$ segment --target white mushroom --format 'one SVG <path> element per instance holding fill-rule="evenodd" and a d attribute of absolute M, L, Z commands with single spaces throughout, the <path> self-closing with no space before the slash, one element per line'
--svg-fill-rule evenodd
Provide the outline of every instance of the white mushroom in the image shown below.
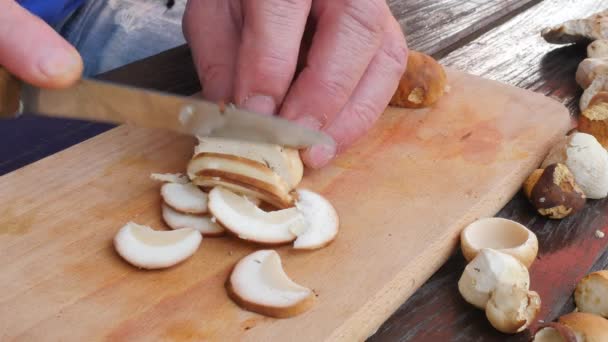
<path fill-rule="evenodd" d="M 308 190 L 301 189 L 297 191 L 298 193 L 298 200 L 295 207 L 302 213 L 306 222 L 306 226 L 297 226 L 303 228 L 302 231 L 297 231 L 292 227 L 292 233 L 298 236 L 293 245 L 295 249 L 314 249 L 321 248 L 332 242 L 338 233 L 339 219 L 337 213 L 329 201 L 320 195 Z"/>
<path fill-rule="evenodd" d="M 225 231 L 225 229 L 211 218 L 212 217 L 199 215 L 187 214 L 177 211 L 164 203 L 162 206 L 162 215 L 163 219 L 168 226 L 173 229 L 190 228 L 195 229 L 205 236 L 217 236 L 222 235 Z"/>
<path fill-rule="evenodd" d="M 490 298 L 491 293 L 500 285 L 509 286 L 515 286 L 525 290 L 529 290 L 529 274 L 527 269 L 524 265 L 511 255 L 485 248 L 481 250 L 477 256 L 467 265 L 458 283 L 459 290 L 464 299 L 471 304 L 481 309 L 485 309 L 487 303 Z"/>
<path fill-rule="evenodd" d="M 267 165 L 273 171 L 279 175 L 288 185 L 290 190 L 295 188 L 301 181 L 303 174 L 303 165 L 297 150 L 283 147 L 278 145 L 259 143 L 245 142 L 220 138 L 200 137 L 198 146 L 195 149 L 195 155 L 206 152 L 232 155 L 256 161 Z"/>
<path fill-rule="evenodd" d="M 297 284 L 286 275 L 281 264 L 280 256 L 274 250 L 261 250 L 247 256 L 238 262 L 226 283 L 227 292 L 236 303 L 244 309 L 268 316 L 279 318 L 291 317 L 305 312 L 314 304 L 315 296 L 312 290 Z"/>
<path fill-rule="evenodd" d="M 203 214 L 207 212 L 207 203 L 208 201 L 207 194 L 195 185 L 191 183 L 186 184 L 170 183 L 166 183 L 161 188 L 161 195 L 165 203 L 180 212 L 192 214 Z"/>
<path fill-rule="evenodd" d="M 473 260 L 482 248 L 490 248 L 514 256 L 528 268 L 534 261 L 538 251 L 538 241 L 536 235 L 531 231 L 522 225 L 514 221 L 501 218 L 486 218 L 475 221 L 464 229 L 461 233 L 461 248 L 464 256 L 467 261 Z"/>
<path fill-rule="evenodd" d="M 585 312 L 603 316 L 604 318 L 608 318 L 608 270 L 604 270 L 592 273 L 583 278 L 578 284 L 575 291 L 574 296 L 577 307 L 580 312 Z"/>
<path fill-rule="evenodd" d="M 190 181 L 187 175 L 179 173 L 172 174 L 172 173 L 161 174 L 159 173 L 152 173 L 150 176 L 151 179 L 155 181 L 166 183 L 170 183 L 185 184 L 190 183 Z"/>
<path fill-rule="evenodd" d="M 587 58 L 580 63 L 576 73 L 576 81 L 583 89 L 587 89 L 597 77 L 599 75 L 604 74 L 608 74 L 608 58 Z"/>
<path fill-rule="evenodd" d="M 577 342 L 577 337 L 574 331 L 570 328 L 562 324 L 558 323 L 549 323 L 549 324 L 539 329 L 534 336 L 533 342 Z"/>
<path fill-rule="evenodd" d="M 267 212 L 257 207 L 246 198 L 221 187 L 216 187 L 209 194 L 209 209 L 218 222 L 230 232 L 245 240 L 265 244 L 282 244 L 291 242 L 295 240 L 297 236 L 291 231 L 301 231 L 306 224 L 304 217 L 296 207 L 275 211 Z"/>
<path fill-rule="evenodd" d="M 596 138 L 591 135 L 583 133 L 573 133 L 554 146 L 545 160 L 542 165 L 542 169 L 554 163 L 560 163 L 565 164 L 574 176 L 576 182 L 588 198 L 595 199 L 600 199 L 608 196 L 608 154 Z"/>
<path fill-rule="evenodd" d="M 608 73 L 604 74 L 597 74 L 589 86 L 585 90 L 582 95 L 579 103 L 579 107 L 582 113 L 583 112 L 588 109 L 591 103 L 595 96 L 602 92 L 608 91 Z"/>
<path fill-rule="evenodd" d="M 592 42 L 587 48 L 587 53 L 589 58 L 608 58 L 608 40 L 606 39 L 600 39 Z"/>
<path fill-rule="evenodd" d="M 169 231 L 157 231 L 147 226 L 143 226 L 130 222 L 119 230 L 114 239 L 114 246 L 118 254 L 134 266 L 146 269 L 155 269 L 166 268 L 177 264 L 183 261 L 192 255 L 198 248 L 202 240 L 202 235 L 194 229 L 187 228 Z"/>
<path fill-rule="evenodd" d="M 540 311 L 541 301 L 538 293 L 531 291 L 512 285 L 504 285 L 500 284 L 492 292 L 486 307 L 486 316 L 492 326 L 503 333 L 512 334 L 523 331 L 532 323 Z"/>
<path fill-rule="evenodd" d="M 217 186 L 222 186 L 230 189 L 235 192 L 249 196 L 259 198 L 279 208 L 285 208 L 293 205 L 294 199 L 290 193 L 290 189 L 286 182 L 266 165 L 259 162 L 231 155 L 204 152 L 198 154 L 191 159 L 188 166 L 188 175 L 196 185 L 209 188 Z"/>

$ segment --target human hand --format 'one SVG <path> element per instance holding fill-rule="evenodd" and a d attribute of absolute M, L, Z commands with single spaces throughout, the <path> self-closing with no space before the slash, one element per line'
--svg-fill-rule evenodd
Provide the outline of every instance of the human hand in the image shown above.
<path fill-rule="evenodd" d="M 314 168 L 322 167 L 370 129 L 388 104 L 405 69 L 408 51 L 403 33 L 384 0 L 189 0 L 184 17 L 184 32 L 192 49 L 195 64 L 201 80 L 204 98 L 215 101 L 233 101 L 239 106 L 259 113 L 280 115 L 312 128 L 323 130 L 335 139 L 338 147 L 315 146 L 303 152 L 301 157 L 308 166 Z M 302 41 L 307 24 L 313 36 L 310 46 Z M 296 75 L 299 54 L 305 54 L 306 60 L 303 69 Z"/>
<path fill-rule="evenodd" d="M 30 13 L 13 0 L 0 0 L 0 65 L 24 81 L 35 86 L 54 88 L 68 86 L 79 78 L 83 69 L 83 62 L 76 49 L 67 42 L 42 20 Z"/>

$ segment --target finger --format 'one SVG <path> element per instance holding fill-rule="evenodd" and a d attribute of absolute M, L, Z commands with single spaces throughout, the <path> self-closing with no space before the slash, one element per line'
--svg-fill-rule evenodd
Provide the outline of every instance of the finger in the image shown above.
<path fill-rule="evenodd" d="M 51 28 L 39 18 L 31 14 L 12 0 L 0 0 L 0 64 L 18 77 L 26 82 L 36 86 L 53 88 L 67 86 L 79 78 L 83 69 L 83 62 L 77 51 Z"/>
<path fill-rule="evenodd" d="M 307 64 L 294 83 L 289 92 L 281 110 L 281 115 L 287 118 L 308 124 L 314 128 L 319 128 L 332 119 L 345 105 L 381 43 L 384 30 L 390 13 L 385 1 L 340 0 L 342 1 L 318 1 L 313 4 L 312 14 L 317 20 L 317 28 L 307 60 Z"/>
<path fill-rule="evenodd" d="M 237 77 L 235 87 L 236 103 L 240 106 L 259 113 L 273 114 L 282 102 L 293 78 L 297 63 L 300 44 L 310 10 L 311 0 L 294 1 L 290 0 L 265 0 L 261 1 L 243 1 L 244 21 L 237 71 Z"/>
<path fill-rule="evenodd" d="M 337 143 L 337 150 L 323 146 L 315 146 L 302 153 L 303 160 L 309 167 L 319 168 L 327 164 L 335 155 L 349 146 L 368 131 L 373 125 L 388 105 L 393 94 L 398 86 L 400 78 L 406 68 L 408 51 L 404 36 L 398 23 L 393 18 L 385 34 L 381 48 L 376 54 L 350 99 L 337 116 L 324 128 L 325 132 L 332 136 Z"/>
<path fill-rule="evenodd" d="M 183 28 L 184 34 L 191 48 L 194 63 L 202 85 L 202 96 L 208 100 L 233 102 L 233 87 L 236 70 L 236 59 L 240 39 L 241 13 L 239 1 L 235 0 L 190 0 L 187 4 L 183 20 Z"/>

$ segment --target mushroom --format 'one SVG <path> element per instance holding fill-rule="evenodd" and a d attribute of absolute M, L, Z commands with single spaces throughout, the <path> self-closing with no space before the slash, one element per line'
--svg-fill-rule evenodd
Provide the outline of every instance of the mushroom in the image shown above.
<path fill-rule="evenodd" d="M 526 196 L 541 215 L 553 219 L 561 219 L 575 213 L 584 207 L 586 200 L 585 194 L 574 181 L 574 177 L 570 171 L 564 164 L 557 163 L 535 171 L 524 184 L 523 188 Z"/>
<path fill-rule="evenodd" d="M 530 282 L 528 270 L 521 262 L 511 255 L 487 248 L 483 248 L 479 253 L 466 267 L 458 283 L 459 290 L 464 299 L 471 304 L 481 309 L 485 309 L 491 294 L 499 285 L 510 286 L 515 286 L 528 291 Z"/>
<path fill-rule="evenodd" d="M 580 63 L 577 70 L 576 75 L 576 81 L 583 89 L 587 89 L 597 77 L 599 75 L 608 73 L 608 58 L 587 58 Z"/>
<path fill-rule="evenodd" d="M 187 175 L 180 173 L 168 173 L 164 174 L 156 173 L 152 173 L 150 176 L 151 179 L 155 181 L 166 183 L 170 183 L 185 184 L 190 183 L 190 181 Z"/>
<path fill-rule="evenodd" d="M 608 73 L 603 74 L 597 74 L 589 86 L 586 88 L 581 97 L 579 105 L 581 112 L 584 112 L 590 105 L 592 100 L 600 93 L 604 92 L 608 92 Z"/>
<path fill-rule="evenodd" d="M 586 110 L 581 113 L 578 120 L 578 131 L 592 135 L 593 135 L 604 148 L 608 148 L 608 92 L 600 92 L 594 96 Z"/>
<path fill-rule="evenodd" d="M 542 30 L 541 34 L 547 42 L 557 44 L 568 44 L 608 38 L 608 11 L 604 11 L 584 19 L 570 20 L 560 25 Z"/>
<path fill-rule="evenodd" d="M 587 48 L 587 54 L 589 58 L 608 58 L 608 39 L 600 39 L 592 42 Z"/>
<path fill-rule="evenodd" d="M 201 215 L 186 214 L 175 210 L 166 204 L 162 204 L 162 215 L 163 219 L 168 226 L 173 229 L 191 228 L 200 232 L 204 236 L 219 236 L 224 234 L 225 229 L 210 217 Z"/>
<path fill-rule="evenodd" d="M 296 203 L 296 207 L 303 216 L 306 223 L 306 226 L 296 226 L 292 227 L 292 231 L 297 237 L 292 246 L 296 249 L 316 249 L 324 247 L 334 240 L 338 232 L 339 220 L 337 213 L 329 201 L 320 195 L 308 190 L 301 189 L 297 191 L 298 195 L 298 200 Z M 303 228 L 297 232 L 296 228 Z"/>
<path fill-rule="evenodd" d="M 541 301 L 538 293 L 521 288 L 514 285 L 505 285 L 499 284 L 492 292 L 486 307 L 486 317 L 493 327 L 504 333 L 513 334 L 523 331 L 532 323 L 540 311 Z"/>
<path fill-rule="evenodd" d="M 203 214 L 207 212 L 207 194 L 195 185 L 191 183 L 184 184 L 174 183 L 166 183 L 161 188 L 161 196 L 166 204 L 179 212 L 193 214 Z"/>
<path fill-rule="evenodd" d="M 580 312 L 585 312 L 603 316 L 604 318 L 608 318 L 608 270 L 601 270 L 603 271 L 594 272 L 583 278 L 578 284 L 574 293 L 575 302 Z"/>
<path fill-rule="evenodd" d="M 576 183 L 583 191 L 587 198 L 596 199 L 600 199 L 608 196 L 608 153 L 596 139 L 591 135 L 584 133 L 577 132 L 568 136 L 552 148 L 544 162 L 542 163 L 541 168 L 547 168 L 550 164 L 560 163 L 565 164 L 573 175 Z"/>
<path fill-rule="evenodd" d="M 502 218 L 486 218 L 475 221 L 464 229 L 461 233 L 461 249 L 466 260 L 470 262 L 478 255 L 479 251 L 485 248 L 490 248 L 499 252 L 508 254 L 516 258 L 524 265 L 529 268 L 534 261 L 538 251 L 538 241 L 536 235 L 524 226 L 516 222 Z"/>
<path fill-rule="evenodd" d="M 209 210 L 219 223 L 223 226 L 230 232 L 242 239 L 258 243 L 272 245 L 283 244 L 291 242 L 296 239 L 296 235 L 292 231 L 300 231 L 304 229 L 306 222 L 303 216 L 298 209 L 294 207 L 270 212 L 263 211 L 252 203 L 246 198 L 221 187 L 216 187 L 209 194 Z"/>
<path fill-rule="evenodd" d="M 535 334 L 532 342 L 577 342 L 577 337 L 575 333 L 572 329 L 565 325 L 560 323 L 552 322 L 540 328 Z"/>
<path fill-rule="evenodd" d="M 408 59 L 406 72 L 402 75 L 398 88 L 391 99 L 390 105 L 399 107 L 412 108 L 416 108 L 429 107 L 438 101 L 443 95 L 446 90 L 447 77 L 444 69 L 436 60 L 429 56 L 419 52 L 414 51 L 410 51 Z"/>
<path fill-rule="evenodd" d="M 204 152 L 200 153 L 193 157 L 188 166 L 188 174 L 193 183 L 199 186 L 211 188 L 217 186 L 222 186 L 230 189 L 235 192 L 249 196 L 259 198 L 279 208 L 286 208 L 292 206 L 294 202 L 294 198 L 290 195 L 290 189 L 286 182 L 274 172 L 266 165 L 256 161 L 231 155 Z"/>
<path fill-rule="evenodd" d="M 260 143 L 246 142 L 239 141 L 221 138 L 199 137 L 199 143 L 195 150 L 195 155 L 203 153 L 212 153 L 227 154 L 259 162 L 266 165 L 287 183 L 289 190 L 294 189 L 301 181 L 303 174 L 303 164 L 300 158 L 298 150 L 287 148 L 277 145 Z"/>
<path fill-rule="evenodd" d="M 577 341 L 594 342 L 603 342 L 608 341 L 608 320 L 602 317 L 593 314 L 577 312 L 561 316 L 557 321 L 571 329 L 577 337 Z"/>
<path fill-rule="evenodd" d="M 118 254 L 128 262 L 137 267 L 147 269 L 158 269 L 170 267 L 179 263 L 190 257 L 198 248 L 202 240 L 202 235 L 194 229 L 186 228 L 169 231 L 157 231 L 147 226 L 139 225 L 133 222 L 129 222 L 119 230 L 114 239 L 114 246 Z"/>
<path fill-rule="evenodd" d="M 244 309 L 264 315 L 277 318 L 285 318 L 298 315 L 311 308 L 315 300 L 315 296 L 312 290 L 297 284 L 287 276 L 282 266 L 280 257 L 276 251 L 270 250 L 260 250 L 245 257 L 236 264 L 226 284 L 227 293 L 232 300 Z"/>

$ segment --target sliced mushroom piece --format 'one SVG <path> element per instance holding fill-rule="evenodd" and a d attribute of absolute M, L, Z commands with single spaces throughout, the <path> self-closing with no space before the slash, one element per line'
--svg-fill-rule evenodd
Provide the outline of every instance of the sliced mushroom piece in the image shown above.
<path fill-rule="evenodd" d="M 587 53 L 589 58 L 608 58 L 608 40 L 606 39 L 600 39 L 592 42 L 587 48 Z"/>
<path fill-rule="evenodd" d="M 296 249 L 316 249 L 324 247 L 333 241 L 338 233 L 339 219 L 336 211 L 329 201 L 320 195 L 309 190 L 301 189 L 297 191 L 298 195 L 298 200 L 296 203 L 296 207 L 302 214 L 306 223 L 304 226 L 293 226 L 292 233 L 298 236 L 294 242 L 293 247 Z M 296 228 L 304 228 L 297 232 Z"/>
<path fill-rule="evenodd" d="M 161 195 L 165 203 L 179 212 L 193 214 L 203 214 L 207 212 L 207 208 L 208 196 L 202 190 L 192 183 L 185 184 L 167 183 L 161 187 Z"/>
<path fill-rule="evenodd" d="M 288 185 L 274 172 L 264 164 L 254 161 L 236 156 L 213 153 L 200 153 L 191 160 L 188 166 L 188 174 L 195 184 L 205 187 L 211 188 L 217 186 L 222 186 L 227 187 L 236 192 L 261 199 L 280 208 L 285 208 L 293 205 L 294 199 L 290 193 Z"/>
<path fill-rule="evenodd" d="M 295 188 L 299 184 L 302 179 L 303 173 L 303 165 L 298 150 L 287 148 L 272 144 L 245 142 L 221 138 L 200 137 L 198 146 L 195 149 L 195 155 L 203 153 L 218 153 L 236 156 L 252 160 L 266 165 L 273 171 L 279 175 L 288 185 L 290 190 Z"/>
<path fill-rule="evenodd" d="M 608 58 L 587 58 L 580 63 L 577 70 L 576 75 L 576 80 L 579 85 L 584 89 L 588 88 L 592 83 L 598 75 L 604 74 L 608 73 Z"/>
<path fill-rule="evenodd" d="M 147 269 L 158 269 L 170 267 L 179 263 L 190 257 L 198 248 L 202 240 L 202 235 L 194 229 L 187 228 L 169 231 L 158 231 L 146 226 L 140 225 L 130 222 L 119 230 L 114 239 L 114 246 L 118 254 L 128 262 L 137 267 Z"/>
<path fill-rule="evenodd" d="M 225 230 L 221 225 L 216 222 L 209 216 L 187 214 L 177 211 L 164 203 L 162 206 L 162 215 L 163 219 L 168 226 L 173 229 L 190 228 L 197 230 L 204 236 L 219 236 L 224 234 Z"/>
<path fill-rule="evenodd" d="M 538 250 L 538 240 L 535 234 L 524 226 L 514 221 L 502 218 L 486 218 L 475 221 L 464 229 L 461 233 L 461 248 L 464 256 L 467 261 L 472 261 L 483 248 L 490 248 L 497 251 L 511 255 L 516 258 L 528 268 L 535 260 Z"/>
<path fill-rule="evenodd" d="M 541 300 L 538 293 L 517 287 L 513 285 L 499 285 L 492 293 L 486 307 L 486 316 L 493 327 L 502 332 L 508 334 L 514 334 L 523 331 L 534 321 L 540 310 L 541 304 Z"/>
<path fill-rule="evenodd" d="M 185 184 L 190 183 L 190 181 L 187 175 L 180 173 L 168 173 L 164 174 L 156 173 L 152 173 L 150 176 L 151 179 L 155 181 L 166 183 L 170 183 Z"/>
<path fill-rule="evenodd" d="M 577 341 L 594 342 L 601 342 L 608 341 L 608 320 L 600 316 L 587 313 L 575 312 L 577 313 L 572 313 L 562 316 L 558 320 L 558 322 L 567 326 L 572 329 L 577 337 Z"/>
<path fill-rule="evenodd" d="M 570 20 L 560 25 L 542 30 L 542 36 L 547 42 L 557 44 L 566 44 L 582 42 L 591 40 L 604 39 L 608 38 L 608 11 L 604 11 L 583 19 Z"/>
<path fill-rule="evenodd" d="M 575 333 L 572 329 L 565 325 L 560 323 L 552 322 L 539 329 L 535 334 L 532 342 L 578 342 L 577 337 Z"/>
<path fill-rule="evenodd" d="M 595 77 L 591 83 L 585 90 L 582 95 L 579 103 L 579 107 L 582 113 L 589 107 L 593 99 L 599 94 L 603 92 L 608 92 L 608 73 L 604 74 L 600 74 Z"/>
<path fill-rule="evenodd" d="M 515 286 L 528 291 L 530 282 L 528 270 L 523 264 L 514 257 L 508 254 L 486 248 L 481 250 L 477 256 L 467 265 L 458 283 L 459 290 L 464 299 L 471 304 L 481 309 L 485 309 L 491 294 L 499 285 L 508 286 Z"/>
<path fill-rule="evenodd" d="M 314 303 L 315 299 L 313 291 L 296 283 L 288 277 L 283 269 L 280 257 L 276 251 L 270 250 L 260 250 L 249 255 L 238 262 L 232 272 L 226 284 L 228 294 L 233 301 L 244 309 L 275 318 L 285 318 L 298 315 L 310 309 Z"/>
<path fill-rule="evenodd" d="M 584 277 L 578 284 L 574 293 L 575 302 L 580 312 L 585 312 L 599 315 L 605 318 L 608 318 L 608 270 L 597 271 Z"/>
<path fill-rule="evenodd" d="M 242 239 L 262 244 L 273 245 L 283 244 L 291 242 L 295 240 L 297 236 L 291 231 L 301 231 L 306 224 L 304 217 L 296 207 L 275 211 L 267 212 L 262 210 L 246 199 L 246 198 L 221 187 L 216 187 L 209 194 L 209 209 L 218 222 L 230 232 Z"/>
<path fill-rule="evenodd" d="M 578 120 L 578 131 L 592 135 L 593 135 L 604 148 L 608 148 L 608 92 L 600 92 L 594 96 L 586 110 L 581 113 Z"/>

